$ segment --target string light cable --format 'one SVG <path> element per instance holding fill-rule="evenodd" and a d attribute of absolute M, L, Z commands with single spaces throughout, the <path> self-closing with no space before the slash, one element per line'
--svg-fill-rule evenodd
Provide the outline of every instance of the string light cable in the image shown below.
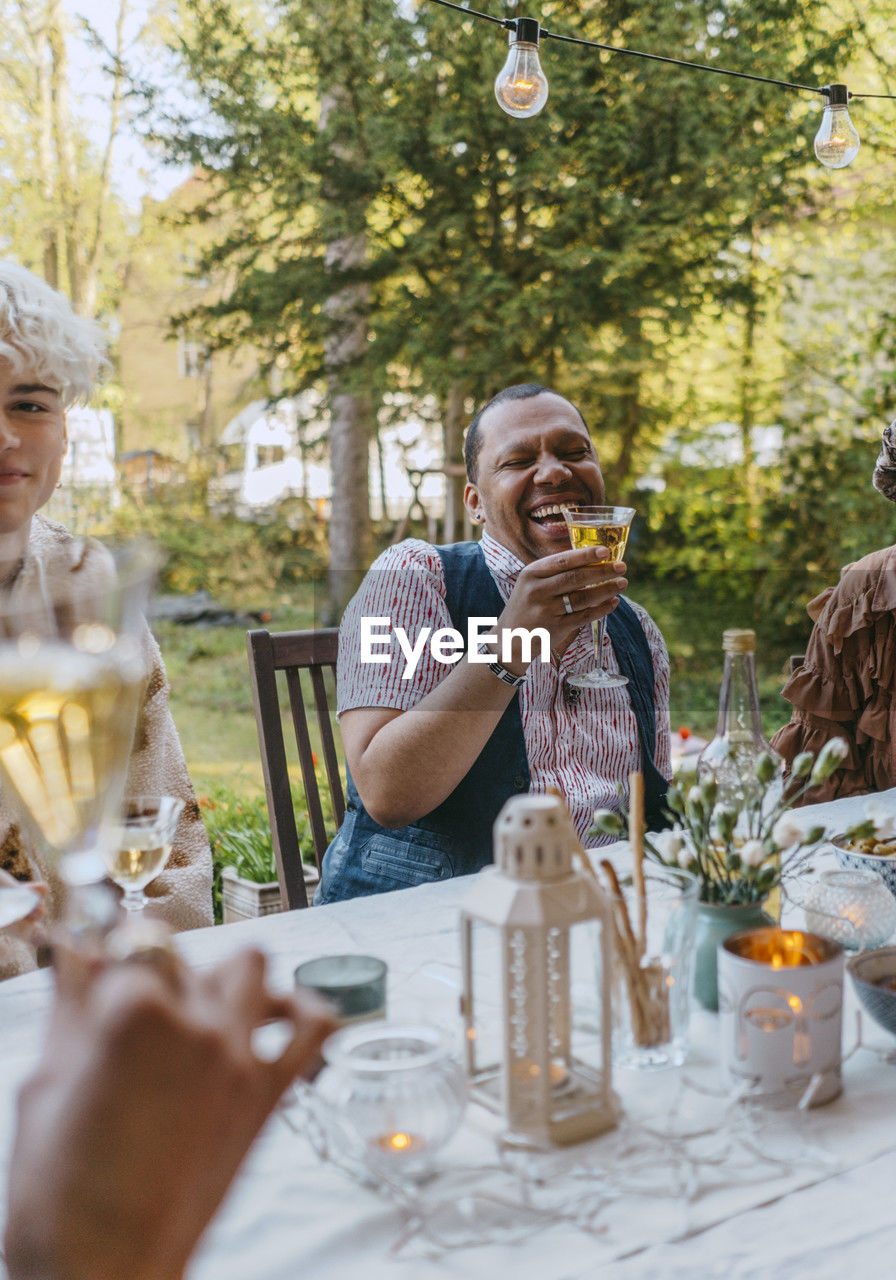
<path fill-rule="evenodd" d="M 820 94 L 825 98 L 822 120 L 814 141 L 815 156 L 826 167 L 837 169 L 847 167 L 859 152 L 860 140 L 849 114 L 848 103 L 855 99 L 896 99 L 896 95 L 880 93 L 853 93 L 842 83 L 814 86 L 626 48 L 558 33 L 544 28 L 536 18 L 500 18 L 448 0 L 428 0 L 467 16 L 489 22 L 509 31 L 509 56 L 495 79 L 495 96 L 502 109 L 510 116 L 520 119 L 538 115 L 547 101 L 550 87 L 540 63 L 538 50 L 542 39 L 550 39 L 613 53 L 642 58 L 704 72 L 769 84 L 796 91 Z"/>

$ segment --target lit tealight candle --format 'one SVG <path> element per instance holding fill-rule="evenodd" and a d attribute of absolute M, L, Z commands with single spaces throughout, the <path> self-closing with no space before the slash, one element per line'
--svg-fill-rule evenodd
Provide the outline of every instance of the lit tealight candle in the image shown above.
<path fill-rule="evenodd" d="M 766 965 L 776 970 L 822 963 L 833 954 L 829 942 L 816 935 L 796 930 L 785 930 L 775 927 L 749 931 L 729 939 L 725 946 L 735 954 L 759 964 Z"/>
<path fill-rule="evenodd" d="M 381 1135 L 375 1139 L 374 1145 L 380 1151 L 392 1154 L 417 1154 L 424 1148 L 424 1139 L 418 1135 L 398 1131 Z"/>

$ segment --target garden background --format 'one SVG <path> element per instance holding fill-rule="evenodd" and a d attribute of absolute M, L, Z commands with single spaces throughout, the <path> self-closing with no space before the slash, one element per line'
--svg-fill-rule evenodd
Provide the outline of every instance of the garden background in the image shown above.
<path fill-rule="evenodd" d="M 893 253 L 896 102 L 862 97 L 850 106 L 863 146 L 848 170 L 823 170 L 811 154 L 822 97 L 545 40 L 540 51 L 552 92 L 541 116 L 512 121 L 497 108 L 491 86 L 507 50 L 501 30 L 424 0 L 107 0 L 0 0 L 0 194 L 2 251 L 43 274 L 106 327 L 114 365 L 97 404 L 114 413 L 121 505 L 87 491 L 66 494 L 65 522 L 108 538 L 149 531 L 168 553 L 163 592 L 209 591 L 218 602 L 282 628 L 334 621 L 363 568 L 398 533 L 430 530 L 380 513 L 382 434 L 398 421 L 418 421 L 448 465 L 461 459 L 462 432 L 475 406 L 511 381 L 545 381 L 578 403 L 595 436 L 611 496 L 640 512 L 628 556 L 631 596 L 648 607 L 666 634 L 673 665 L 673 726 L 712 733 L 725 625 L 755 626 L 768 731 L 788 717 L 779 693 L 789 654 L 803 650 L 809 630 L 804 604 L 850 561 L 893 540 L 893 510 L 869 485 L 882 428 L 896 415 L 896 257 Z M 896 89 L 890 9 L 882 0 L 544 0 L 539 13 L 491 0 L 492 17 L 536 16 L 554 32 L 810 85 L 845 82 L 856 95 Z M 158 626 L 185 752 L 214 837 L 265 828 L 242 626 L 200 629 Z M 209 503 L 210 484 L 225 467 L 222 430 L 247 403 L 312 392 L 320 408 L 300 434 L 301 455 L 330 467 L 330 490 L 323 509 L 298 495 L 254 524 Z M 151 486 L 125 459 L 152 454 L 166 463 Z"/>

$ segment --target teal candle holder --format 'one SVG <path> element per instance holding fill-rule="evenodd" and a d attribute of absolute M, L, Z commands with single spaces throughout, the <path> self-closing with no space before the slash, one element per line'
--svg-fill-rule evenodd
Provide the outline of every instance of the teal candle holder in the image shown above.
<path fill-rule="evenodd" d="M 366 955 L 334 955 L 321 957 L 301 963 L 294 971 L 295 985 L 312 990 L 335 1006 L 342 1025 L 385 1016 L 387 965 L 381 959 Z"/>

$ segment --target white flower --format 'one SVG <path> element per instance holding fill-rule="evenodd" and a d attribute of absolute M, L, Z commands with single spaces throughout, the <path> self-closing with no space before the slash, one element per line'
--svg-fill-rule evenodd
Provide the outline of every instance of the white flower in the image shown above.
<path fill-rule="evenodd" d="M 672 862 L 678 859 L 680 853 L 685 846 L 685 842 L 681 833 L 676 830 L 665 830 L 651 836 L 652 843 L 659 854 L 666 862 Z"/>
<path fill-rule="evenodd" d="M 688 802 L 692 805 L 702 803 L 704 798 L 702 790 L 699 786 L 692 786 L 688 793 Z"/>
<path fill-rule="evenodd" d="M 739 851 L 742 862 L 749 867 L 759 867 L 765 859 L 765 850 L 763 842 L 757 839 L 748 839 L 743 845 Z"/>
<path fill-rule="evenodd" d="M 865 818 L 874 824 L 876 838 L 883 839 L 896 834 L 896 815 L 877 799 L 870 799 L 865 806 Z"/>
<path fill-rule="evenodd" d="M 802 827 L 789 814 L 784 814 L 775 823 L 772 832 L 772 839 L 779 849 L 786 849 L 801 842 L 803 837 Z"/>
<path fill-rule="evenodd" d="M 677 862 L 680 868 L 685 870 L 689 869 L 694 859 L 694 855 L 690 846 L 682 843 L 682 847 L 678 854 Z"/>
<path fill-rule="evenodd" d="M 834 737 L 823 746 L 817 757 L 810 775 L 810 783 L 815 786 L 829 779 L 849 753 L 849 747 L 845 740 L 839 737 Z"/>

